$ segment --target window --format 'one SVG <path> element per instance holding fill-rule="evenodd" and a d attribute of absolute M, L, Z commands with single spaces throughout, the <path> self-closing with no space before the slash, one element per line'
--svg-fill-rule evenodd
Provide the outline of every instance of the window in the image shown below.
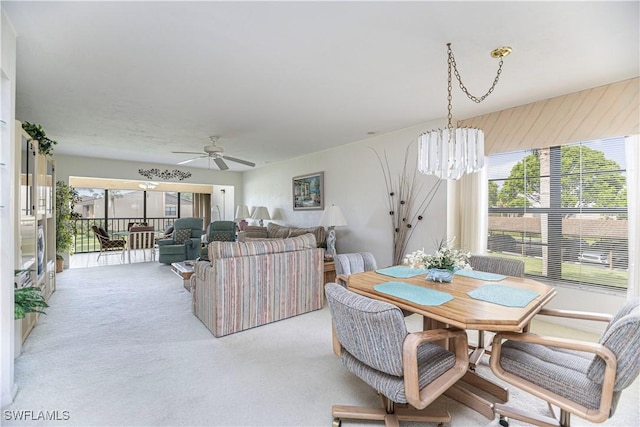
<path fill-rule="evenodd" d="M 555 282 L 564 282 L 592 286 L 627 288 L 628 264 L 627 189 L 625 166 L 625 138 L 605 139 L 534 150 L 493 155 L 488 158 L 489 195 L 488 224 L 488 250 L 503 256 L 520 258 L 525 261 L 525 273 L 547 278 Z"/>
<path fill-rule="evenodd" d="M 165 216 L 172 217 L 177 217 L 177 207 L 175 206 L 165 206 Z"/>

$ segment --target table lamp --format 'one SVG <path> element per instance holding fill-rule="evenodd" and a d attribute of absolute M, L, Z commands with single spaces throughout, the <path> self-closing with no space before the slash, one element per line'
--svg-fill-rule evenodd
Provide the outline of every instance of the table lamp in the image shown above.
<path fill-rule="evenodd" d="M 327 246 L 327 252 L 333 259 L 336 255 L 335 242 L 336 244 L 335 226 L 346 226 L 347 224 L 346 220 L 340 208 L 334 204 L 324 210 L 319 225 L 328 227 Z"/>
<path fill-rule="evenodd" d="M 240 230 L 244 230 L 248 224 L 247 220 L 246 219 L 251 217 L 247 206 L 245 205 L 238 205 L 236 211 L 235 216 L 235 220 L 238 221 L 238 227 Z"/>
<path fill-rule="evenodd" d="M 259 221 L 259 225 L 263 227 L 263 220 L 269 220 L 271 219 L 267 208 L 263 206 L 259 206 L 254 209 L 254 210 L 251 216 L 251 219 L 258 219 Z"/>

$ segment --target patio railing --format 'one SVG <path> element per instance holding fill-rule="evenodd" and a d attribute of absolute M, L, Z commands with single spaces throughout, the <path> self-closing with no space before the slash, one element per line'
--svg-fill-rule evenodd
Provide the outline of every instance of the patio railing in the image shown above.
<path fill-rule="evenodd" d="M 139 223 L 146 222 L 149 226 L 153 226 L 155 230 L 162 231 L 172 225 L 177 218 L 173 217 L 163 217 L 151 218 L 115 218 L 103 219 L 83 218 L 76 220 L 76 232 L 74 242 L 74 253 L 83 253 L 96 252 L 100 250 L 100 245 L 92 230 L 93 225 L 105 228 L 110 235 L 115 232 L 127 231 L 130 223 Z"/>

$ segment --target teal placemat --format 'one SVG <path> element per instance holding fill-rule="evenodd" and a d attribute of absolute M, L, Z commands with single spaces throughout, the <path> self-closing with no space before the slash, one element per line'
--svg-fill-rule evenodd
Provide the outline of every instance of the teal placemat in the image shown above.
<path fill-rule="evenodd" d="M 408 266 L 400 265 L 376 270 L 377 273 L 393 277 L 400 278 L 408 278 L 416 276 L 423 274 L 426 274 L 428 270 L 423 268 L 419 268 Z"/>
<path fill-rule="evenodd" d="M 540 295 L 537 292 L 508 286 L 500 285 L 487 284 L 466 293 L 472 298 L 497 304 L 510 307 L 525 307 L 534 299 Z"/>
<path fill-rule="evenodd" d="M 425 306 L 437 306 L 445 303 L 453 299 L 453 298 L 450 294 L 402 282 L 395 282 L 391 281 L 380 284 L 374 286 L 374 289 L 379 292 L 396 297 Z"/>
<path fill-rule="evenodd" d="M 477 279 L 487 281 L 499 281 L 504 280 L 507 276 L 499 274 L 480 271 L 472 270 L 460 269 L 455 272 L 455 275 L 457 275 Z"/>

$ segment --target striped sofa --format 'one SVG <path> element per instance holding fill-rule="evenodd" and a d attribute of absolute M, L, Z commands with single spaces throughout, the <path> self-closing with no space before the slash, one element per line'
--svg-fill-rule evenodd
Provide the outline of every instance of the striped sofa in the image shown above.
<path fill-rule="evenodd" d="M 196 263 L 191 281 L 194 313 L 216 337 L 220 337 L 322 308 L 324 299 L 323 290 L 323 263 L 324 251 L 317 248 L 315 236 L 311 233 L 292 238 L 234 242 L 215 241 L 208 244 L 209 260 Z"/>

